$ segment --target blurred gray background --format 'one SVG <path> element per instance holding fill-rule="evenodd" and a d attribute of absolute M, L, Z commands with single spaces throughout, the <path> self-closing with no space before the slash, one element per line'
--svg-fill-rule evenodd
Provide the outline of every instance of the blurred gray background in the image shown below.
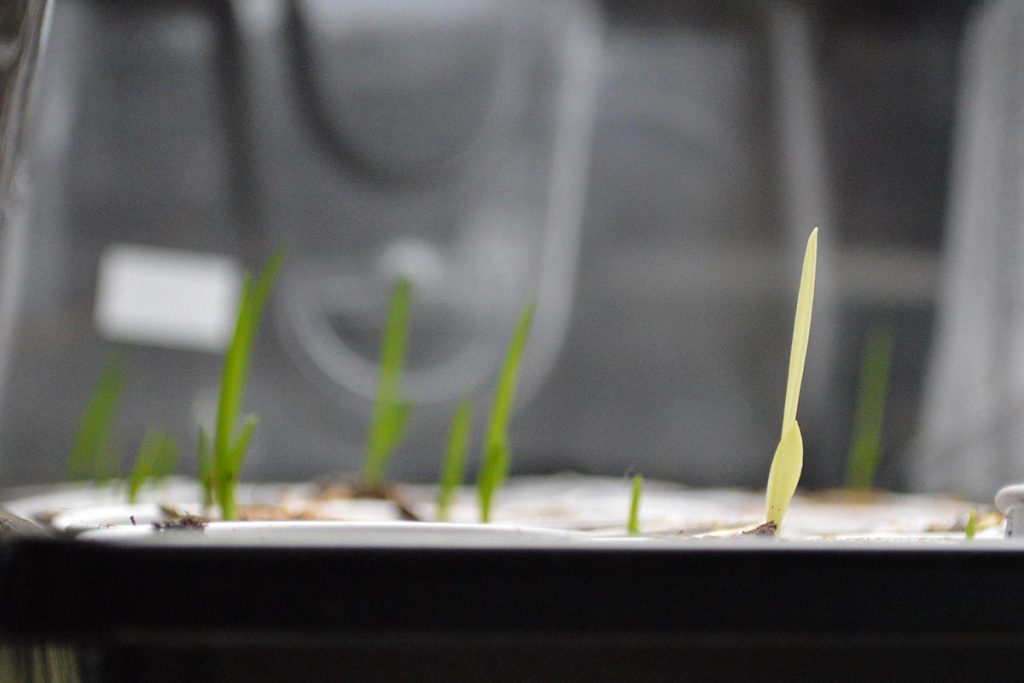
<path fill-rule="evenodd" d="M 294 479 L 357 468 L 371 406 L 366 383 L 392 275 L 407 271 L 418 281 L 410 359 L 416 419 L 389 472 L 397 479 L 432 480 L 438 471 L 447 416 L 461 392 L 476 397 L 479 414 L 520 303 L 536 297 L 540 310 L 512 435 L 515 472 L 574 470 L 618 476 L 633 471 L 696 485 L 763 486 L 779 429 L 800 260 L 811 227 L 821 226 L 818 298 L 799 415 L 806 443 L 805 485 L 840 485 L 850 440 L 857 375 L 866 332 L 879 324 L 893 330 L 894 351 L 879 484 L 899 489 L 912 485 L 906 455 L 918 426 L 936 312 L 966 28 L 976 3 L 965 0 L 786 1 L 497 3 L 489 16 L 472 3 L 338 3 L 56 0 L 29 143 L 32 198 L 18 246 L 22 281 L 0 412 L 0 474 L 6 484 L 60 479 L 80 413 L 112 348 L 117 347 L 128 370 L 119 433 L 127 457 L 149 424 L 172 430 L 186 445 L 185 470 L 193 469 L 196 421 L 209 415 L 219 375 L 218 353 L 111 342 L 93 324 L 99 256 L 112 244 L 146 245 L 233 256 L 248 269 L 260 266 L 277 245 L 288 249 L 286 271 L 262 331 L 246 403 L 262 417 L 246 476 Z"/>

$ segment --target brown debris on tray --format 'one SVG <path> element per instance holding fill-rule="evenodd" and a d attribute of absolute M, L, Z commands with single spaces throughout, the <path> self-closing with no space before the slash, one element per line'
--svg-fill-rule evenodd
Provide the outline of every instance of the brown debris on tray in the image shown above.
<path fill-rule="evenodd" d="M 979 530 L 987 529 L 999 526 L 1004 522 L 1005 518 L 998 510 L 990 509 L 979 509 L 976 524 L 976 529 Z M 957 533 L 966 531 L 968 516 L 965 515 L 951 522 L 937 523 L 930 524 L 925 531 L 928 533 Z"/>
<path fill-rule="evenodd" d="M 741 532 L 740 535 L 749 536 L 763 536 L 774 537 L 778 530 L 776 523 L 770 521 L 761 524 L 751 529 Z"/>
<path fill-rule="evenodd" d="M 379 486 L 369 486 L 359 481 L 334 479 L 336 480 L 324 480 L 316 482 L 315 497 L 321 500 L 344 499 L 362 499 L 385 500 L 394 504 L 398 510 L 402 519 L 409 521 L 424 521 L 413 510 L 412 504 L 399 487 L 387 484 Z"/>
<path fill-rule="evenodd" d="M 165 522 L 154 522 L 153 527 L 157 530 L 161 531 L 176 530 L 203 530 L 207 524 L 207 520 L 198 516 L 186 514 Z"/>

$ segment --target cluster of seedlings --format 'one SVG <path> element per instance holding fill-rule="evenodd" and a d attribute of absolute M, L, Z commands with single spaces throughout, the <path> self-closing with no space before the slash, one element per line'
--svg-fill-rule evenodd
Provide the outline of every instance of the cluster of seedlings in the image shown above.
<path fill-rule="evenodd" d="M 257 329 L 283 258 L 277 251 L 256 279 L 245 274 L 234 332 L 224 357 L 218 406 L 212 435 L 200 425 L 198 444 L 198 477 L 206 508 L 218 507 L 221 520 L 237 519 L 236 489 L 257 418 L 242 414 L 243 397 Z M 403 395 L 402 378 L 409 338 L 409 325 L 414 285 L 402 276 L 393 285 L 380 349 L 378 386 L 367 436 L 360 483 L 353 489 L 358 496 L 387 497 L 387 466 L 403 439 L 414 405 Z M 768 476 L 765 522 L 748 532 L 759 535 L 778 535 L 799 481 L 803 462 L 803 441 L 796 415 L 808 346 L 813 302 L 818 230 L 813 230 L 806 245 L 796 309 L 781 430 Z M 519 316 L 496 381 L 482 445 L 481 465 L 476 485 L 480 522 L 490 522 L 496 496 L 509 474 L 511 455 L 508 428 L 522 361 L 534 317 L 534 304 L 528 303 Z M 108 362 L 84 411 L 69 459 L 68 478 L 101 482 L 117 478 L 120 467 L 112 433 L 125 373 L 116 357 Z M 861 372 L 854 437 L 847 472 L 848 488 L 869 488 L 872 484 L 880 450 L 881 418 L 887 389 L 892 340 L 887 330 L 870 334 Z M 446 522 L 466 472 L 475 408 L 469 396 L 461 398 L 452 414 L 441 465 L 435 519 Z M 124 486 L 128 500 L 133 503 L 142 487 L 171 474 L 178 459 L 178 445 L 168 433 L 153 429 L 146 432 Z M 644 478 L 639 473 L 633 477 L 625 528 L 630 535 L 640 534 L 639 511 Z M 973 535 L 973 524 L 968 524 L 968 536 Z"/>
<path fill-rule="evenodd" d="M 198 430 L 198 475 L 204 506 L 218 508 L 220 519 L 231 520 L 238 518 L 236 490 L 248 447 L 258 420 L 254 414 L 242 415 L 243 397 L 255 339 L 263 311 L 283 259 L 277 251 L 256 279 L 245 274 L 234 331 L 224 358 L 213 439 L 202 424 Z M 400 277 L 394 283 L 381 345 L 378 386 L 367 438 L 360 483 L 356 490 L 363 495 L 383 495 L 387 467 L 406 430 L 413 405 L 402 396 L 401 379 L 405 362 L 413 287 L 408 278 Z M 121 458 L 114 443 L 114 426 L 122 391 L 124 373 L 120 361 L 115 358 L 108 362 L 82 416 L 67 467 L 69 480 L 102 483 L 118 479 Z M 508 429 L 520 367 L 532 324 L 534 306 L 528 303 L 519 318 L 496 384 L 485 440 L 478 489 L 481 522 L 489 522 L 495 494 L 507 478 L 511 459 Z M 437 519 L 447 520 L 455 492 L 464 478 L 471 437 L 474 406 L 469 397 L 462 397 L 452 415 L 437 502 Z M 166 431 L 147 430 L 126 483 L 127 499 L 133 503 L 144 485 L 156 483 L 173 472 L 178 456 L 178 444 Z"/>
<path fill-rule="evenodd" d="M 67 478 L 72 481 L 91 481 L 100 484 L 120 478 L 120 452 L 115 440 L 114 424 L 121 398 L 124 372 L 120 358 L 115 356 L 108 360 L 96 388 L 83 413 L 68 461 Z M 143 437 L 132 468 L 125 479 L 126 494 L 129 503 L 134 503 L 143 485 L 148 482 L 157 482 L 173 473 L 178 459 L 178 446 L 173 436 L 159 429 L 148 429 Z"/>

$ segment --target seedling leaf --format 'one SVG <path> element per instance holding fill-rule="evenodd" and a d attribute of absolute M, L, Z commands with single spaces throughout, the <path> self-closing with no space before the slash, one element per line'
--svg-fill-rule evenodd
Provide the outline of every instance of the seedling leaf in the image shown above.
<path fill-rule="evenodd" d="M 871 330 L 866 341 L 860 376 L 857 401 L 855 412 L 853 437 L 847 465 L 846 486 L 852 489 L 869 489 L 873 485 L 881 454 L 881 440 L 885 406 L 888 389 L 892 350 L 892 332 L 887 328 L 876 327 Z"/>
<path fill-rule="evenodd" d="M 113 441 L 114 423 L 118 412 L 123 384 L 123 368 L 118 358 L 112 356 L 106 363 L 96 386 L 82 414 L 68 462 L 67 478 L 72 481 L 82 481 L 91 480 L 100 483 L 116 475 L 118 458 Z"/>
<path fill-rule="evenodd" d="M 234 472 L 237 473 L 241 466 L 255 427 L 259 423 L 255 415 L 248 415 L 239 436 L 232 450 L 230 460 Z"/>
<path fill-rule="evenodd" d="M 382 453 L 385 463 L 390 460 L 390 456 L 401 442 L 407 424 L 412 412 L 413 404 L 407 401 L 387 402 L 387 408 L 383 411 L 377 432 L 375 451 L 378 453 L 378 458 Z M 386 463 L 382 468 L 377 484 L 383 479 L 383 469 L 386 469 Z"/>
<path fill-rule="evenodd" d="M 147 481 L 155 483 L 172 473 L 178 458 L 178 447 L 176 441 L 171 435 L 161 431 L 150 429 L 145 433 L 134 465 L 128 480 L 128 502 L 134 504 L 142 487 Z"/>
<path fill-rule="evenodd" d="M 494 495 L 506 478 L 510 459 L 510 451 L 507 441 L 504 437 L 491 439 L 485 446 L 482 466 L 478 481 L 478 497 L 480 508 L 480 520 L 485 523 L 490 521 L 492 504 Z"/>
<path fill-rule="evenodd" d="M 404 367 L 412 292 L 412 282 L 404 277 L 399 277 L 394 284 L 381 348 L 379 384 L 371 421 L 364 462 L 363 480 L 367 486 L 376 487 L 381 485 L 387 465 L 394 450 L 402 440 L 413 405 L 403 399 L 401 393 L 401 375 Z"/>
<path fill-rule="evenodd" d="M 253 287 L 251 277 L 247 272 L 244 277 L 235 331 L 226 353 L 223 367 L 220 397 L 215 428 L 215 451 L 216 470 L 224 468 L 238 414 L 246 379 L 245 374 L 248 352 L 246 348 L 251 342 L 252 331 Z"/>
<path fill-rule="evenodd" d="M 255 416 L 249 415 L 241 430 L 237 441 L 231 450 L 227 459 L 228 466 L 218 471 L 215 478 L 217 497 L 220 503 L 222 518 L 226 520 L 236 519 L 237 509 L 235 498 L 235 488 L 239 479 L 240 471 L 251 436 L 258 421 Z"/>
<path fill-rule="evenodd" d="M 817 241 L 818 229 L 814 228 L 810 236 L 806 248 L 798 296 L 791 349 L 782 431 L 786 430 L 789 423 L 796 420 L 797 408 L 807 352 L 811 322 L 816 269 Z"/>
<path fill-rule="evenodd" d="M 532 323 L 535 307 L 532 303 L 524 307 L 513 334 L 496 387 L 484 444 L 484 456 L 478 483 L 478 494 L 481 522 L 490 521 L 491 509 L 494 495 L 507 478 L 510 462 L 510 451 L 507 432 L 520 366 Z"/>
<path fill-rule="evenodd" d="M 977 508 L 972 508 L 970 511 L 965 530 L 965 536 L 967 540 L 972 540 L 975 536 L 977 526 L 978 516 Z"/>
<path fill-rule="evenodd" d="M 271 287 L 283 260 L 282 251 L 276 251 L 255 284 L 247 273 L 244 279 L 240 304 L 234 334 L 225 357 L 218 410 L 215 440 L 215 455 L 223 459 L 230 450 L 229 446 L 237 419 L 245 386 L 255 334 Z"/>
<path fill-rule="evenodd" d="M 198 476 L 202 492 L 203 506 L 210 509 L 215 503 L 214 480 L 214 466 L 209 435 L 204 427 L 200 424 L 198 442 Z"/>
<path fill-rule="evenodd" d="M 639 519 L 639 507 L 643 484 L 643 476 L 639 474 L 633 476 L 627 529 L 629 535 L 638 535 L 640 532 Z"/>
<path fill-rule="evenodd" d="M 808 240 L 803 265 L 796 310 L 780 442 L 776 448 L 770 471 L 766 496 L 767 521 L 776 525 L 776 535 L 781 531 L 782 521 L 798 483 L 803 461 L 803 450 L 802 437 L 796 419 L 797 408 L 809 337 L 815 280 L 818 229 L 814 228 Z"/>
<path fill-rule="evenodd" d="M 777 530 L 781 526 L 782 520 L 799 482 L 803 461 L 803 445 L 798 423 L 794 419 L 780 441 L 774 455 L 768 481 L 767 506 L 767 521 L 775 524 Z"/>
<path fill-rule="evenodd" d="M 233 519 L 235 515 L 234 491 L 252 428 L 248 422 L 243 429 L 243 435 L 236 440 L 234 434 L 240 411 L 255 336 L 266 301 L 283 259 L 283 253 L 279 250 L 274 253 L 255 284 L 247 273 L 244 279 L 235 330 L 225 357 L 214 437 L 213 470 L 214 488 L 223 519 Z"/>
<path fill-rule="evenodd" d="M 438 497 L 437 518 L 442 521 L 447 521 L 454 493 L 462 481 L 465 469 L 466 459 L 472 428 L 472 420 L 474 408 L 472 401 L 468 397 L 464 397 L 459 403 L 453 414 L 449 430 L 447 446 L 443 463 Z"/>

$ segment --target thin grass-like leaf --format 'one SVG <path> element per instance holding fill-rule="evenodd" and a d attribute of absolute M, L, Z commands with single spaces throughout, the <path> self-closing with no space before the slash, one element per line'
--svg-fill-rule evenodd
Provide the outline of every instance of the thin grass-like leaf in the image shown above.
<path fill-rule="evenodd" d="M 211 508 L 215 502 L 214 466 L 209 435 L 204 427 L 200 424 L 198 435 L 198 477 L 201 489 L 203 504 L 204 508 Z"/>
<path fill-rule="evenodd" d="M 480 510 L 480 521 L 485 523 L 490 521 L 492 504 L 494 496 L 505 480 L 510 464 L 510 450 L 507 438 L 502 435 L 489 438 L 484 446 L 483 461 L 478 480 L 478 499 Z"/>
<path fill-rule="evenodd" d="M 481 521 L 486 522 L 490 520 L 493 497 L 508 476 L 511 457 L 507 433 L 522 358 L 531 328 L 535 307 L 532 303 L 524 307 L 513 334 L 496 387 L 484 443 L 484 455 L 478 482 L 478 495 Z"/>
<path fill-rule="evenodd" d="M 237 506 L 235 498 L 235 491 L 240 475 L 240 470 L 254 429 L 258 422 L 255 416 L 249 415 L 246 420 L 240 432 L 238 440 L 232 448 L 227 458 L 228 466 L 218 471 L 215 478 L 215 489 L 216 497 L 220 505 L 222 518 L 226 520 L 234 520 L 237 516 Z"/>
<path fill-rule="evenodd" d="M 644 480 L 642 475 L 637 474 L 632 478 L 632 483 L 627 530 L 628 534 L 633 535 L 640 535 L 639 514 L 640 501 Z"/>
<path fill-rule="evenodd" d="M 247 274 L 244 280 L 234 334 L 226 352 L 222 374 L 221 389 L 214 435 L 213 470 L 214 489 L 223 519 L 235 519 L 235 509 L 234 492 L 252 428 L 248 422 L 243 429 L 243 438 L 235 438 L 235 429 L 238 422 L 253 345 L 261 316 L 272 286 L 283 261 L 283 254 L 279 249 L 273 255 L 255 283 Z"/>
<path fill-rule="evenodd" d="M 803 265 L 795 316 L 784 410 L 780 441 L 775 452 L 770 471 L 766 496 L 767 521 L 774 524 L 776 535 L 781 531 L 782 522 L 798 483 L 803 463 L 803 443 L 796 417 L 800 389 L 806 358 L 812 313 L 816 262 L 818 229 L 814 228 L 808 240 Z"/>
<path fill-rule="evenodd" d="M 891 329 L 876 326 L 869 333 L 865 346 L 860 374 L 853 433 L 845 480 L 846 487 L 853 489 L 868 489 L 873 486 L 881 455 L 882 445 L 881 441 L 885 407 L 888 390 L 893 342 Z"/>
<path fill-rule="evenodd" d="M 971 508 L 965 529 L 965 537 L 967 540 L 971 540 L 975 537 L 978 519 L 978 515 L 977 508 Z"/>
<path fill-rule="evenodd" d="M 276 250 L 256 283 L 247 273 L 244 280 L 235 331 L 226 354 L 223 369 L 215 437 L 215 457 L 223 459 L 229 454 L 234 429 L 237 423 L 249 367 L 254 339 L 262 313 L 271 288 L 283 261 L 283 253 Z M 228 463 L 221 462 L 222 467 Z"/>
<path fill-rule="evenodd" d="M 363 474 L 364 483 L 371 487 L 381 486 L 390 457 L 401 441 L 413 406 L 401 397 L 401 377 L 405 361 L 412 292 L 412 282 L 406 278 L 399 277 L 393 287 L 386 324 L 381 346 L 379 384 L 371 421 L 365 454 Z"/>
<path fill-rule="evenodd" d="M 237 507 L 234 492 L 239 480 L 240 470 L 251 438 L 258 421 L 254 415 L 248 415 L 242 427 L 236 442 L 232 447 L 227 460 L 229 464 L 224 470 L 218 472 L 215 481 L 215 488 L 221 507 L 221 517 L 226 520 L 235 519 L 237 515 Z"/>
<path fill-rule="evenodd" d="M 113 442 L 114 426 L 120 403 L 124 377 L 123 366 L 117 357 L 111 357 L 106 363 L 96 386 L 82 414 L 68 461 L 67 478 L 72 481 L 85 481 L 92 480 L 99 483 L 117 475 L 119 457 Z"/>
<path fill-rule="evenodd" d="M 178 447 L 176 441 L 169 433 L 151 429 L 145 432 L 134 466 L 129 476 L 127 487 L 127 497 L 129 503 L 134 504 L 143 485 L 147 483 L 155 483 L 170 475 L 173 471 L 178 459 Z"/>
<path fill-rule="evenodd" d="M 781 528 L 783 518 L 797 487 L 802 469 L 803 459 L 803 445 L 798 423 L 794 419 L 780 441 L 774 455 L 769 475 L 766 500 L 767 510 L 767 521 L 776 525 L 776 534 Z"/>
<path fill-rule="evenodd" d="M 811 322 L 816 271 L 816 263 L 818 230 L 816 227 L 809 237 L 806 248 L 798 296 L 791 349 L 782 431 L 786 430 L 789 423 L 796 420 L 797 408 L 807 352 Z"/>
<path fill-rule="evenodd" d="M 258 423 L 258 418 L 254 415 L 248 415 L 240 431 L 239 436 L 232 449 L 230 458 L 231 468 L 227 474 L 234 474 L 236 479 L 239 471 L 244 460 L 245 455 L 254 430 Z"/>
<path fill-rule="evenodd" d="M 225 465 L 238 415 L 245 383 L 246 347 L 251 344 L 253 298 L 251 277 L 247 272 L 244 276 L 234 334 L 227 350 L 224 361 L 215 430 L 214 441 L 215 470 L 224 469 Z"/>
<path fill-rule="evenodd" d="M 463 397 L 457 406 L 453 414 L 448 434 L 448 440 L 441 475 L 437 508 L 437 519 L 447 521 L 454 493 L 461 483 L 465 472 L 466 458 L 471 436 L 474 405 L 468 397 Z"/>
<path fill-rule="evenodd" d="M 384 455 L 380 459 L 385 463 L 377 481 L 377 484 L 382 480 L 386 463 L 390 461 L 390 456 L 402 441 L 413 407 L 411 402 L 398 400 L 394 402 L 388 402 L 387 407 L 383 412 L 383 417 L 381 421 L 378 440 L 379 453 Z"/>

